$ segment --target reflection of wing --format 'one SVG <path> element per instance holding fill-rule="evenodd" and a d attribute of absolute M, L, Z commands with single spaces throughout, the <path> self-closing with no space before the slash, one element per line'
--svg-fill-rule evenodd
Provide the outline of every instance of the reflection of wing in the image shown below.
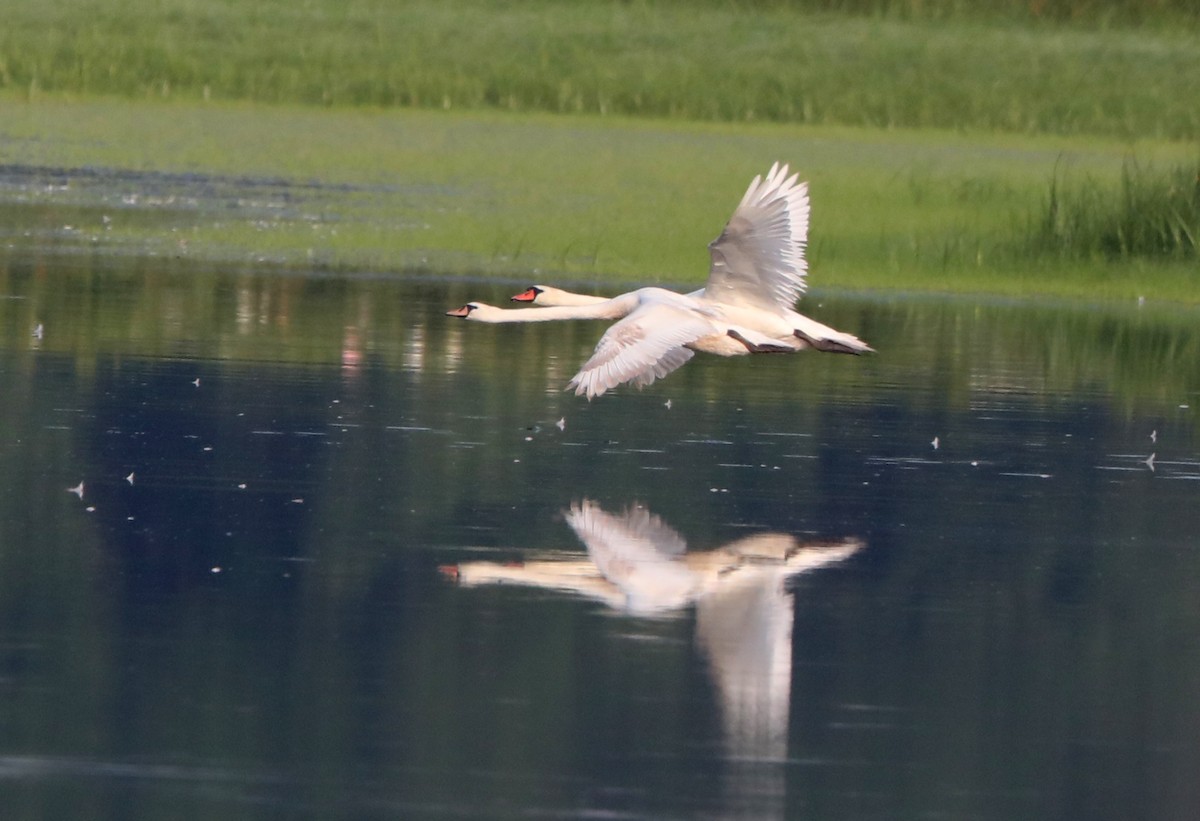
<path fill-rule="evenodd" d="M 642 388 L 686 363 L 694 355 L 685 345 L 719 331 L 701 312 L 681 306 L 655 300 L 646 302 L 607 330 L 598 343 L 594 352 L 568 384 L 568 389 L 574 388 L 577 395 L 585 395 L 590 399 L 622 383 L 631 382 Z"/>
<path fill-rule="evenodd" d="M 768 567 L 746 567 L 731 575 L 715 590 L 697 602 L 696 640 L 708 656 L 721 700 L 721 713 L 731 754 L 739 756 L 781 758 L 786 755 L 786 736 L 791 680 L 791 643 L 793 612 L 791 598 L 784 593 L 783 582 L 786 573 L 780 565 Z"/>
<path fill-rule="evenodd" d="M 786 731 L 790 704 L 793 612 L 791 596 L 785 593 L 784 584 L 788 578 L 849 557 L 863 547 L 862 541 L 852 540 L 829 544 L 801 544 L 786 534 L 764 533 L 730 543 L 713 552 L 740 559 L 736 566 L 726 570 L 698 601 L 696 637 L 709 659 L 722 701 L 722 715 L 732 755 L 776 758 L 786 756 Z"/>
<path fill-rule="evenodd" d="M 585 500 L 566 511 L 566 520 L 579 537 L 590 547 L 591 543 L 602 539 L 621 543 L 631 551 L 637 550 L 641 559 L 674 559 L 686 553 L 686 541 L 659 517 L 640 506 L 632 506 L 619 515 L 606 513 L 595 502 Z"/>
<path fill-rule="evenodd" d="M 789 174 L 788 166 L 775 163 L 765 179 L 755 177 L 721 235 L 709 245 L 712 262 L 705 290 L 706 297 L 725 303 L 748 305 L 776 312 L 791 309 L 804 290 L 807 265 L 804 257 L 809 215 L 808 186 Z"/>
<path fill-rule="evenodd" d="M 657 552 L 667 557 L 680 557 L 687 551 L 687 543 L 679 533 L 667 524 L 658 516 L 651 513 L 644 506 L 636 505 L 627 508 L 620 516 L 609 516 L 632 536 L 649 542 Z M 585 506 L 592 503 L 584 501 Z"/>
<path fill-rule="evenodd" d="M 606 513 L 593 502 L 585 501 L 566 512 L 566 521 L 587 548 L 589 556 L 604 577 L 625 592 L 628 597 L 627 606 L 632 610 L 645 612 L 682 606 L 693 596 L 699 580 L 679 558 L 687 547 L 678 534 L 644 510 L 635 510 L 619 516 Z"/>

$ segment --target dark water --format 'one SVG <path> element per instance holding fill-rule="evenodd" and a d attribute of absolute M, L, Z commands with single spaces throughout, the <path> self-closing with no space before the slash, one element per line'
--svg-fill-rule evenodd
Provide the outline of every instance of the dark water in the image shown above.
<path fill-rule="evenodd" d="M 701 357 L 644 392 L 620 390 L 590 404 L 561 391 L 602 330 L 594 324 L 492 327 L 449 321 L 440 312 L 471 297 L 499 302 L 516 287 L 174 269 L 164 261 L 19 257 L 0 269 L 0 803 L 3 818 L 934 818 L 1191 819 L 1200 814 L 1200 443 L 1200 317 L 1180 310 L 1067 308 L 893 299 L 811 299 L 808 311 L 875 344 L 875 358 L 809 355 L 724 361 Z M 577 536 L 583 512 L 608 523 L 589 550 Z"/>

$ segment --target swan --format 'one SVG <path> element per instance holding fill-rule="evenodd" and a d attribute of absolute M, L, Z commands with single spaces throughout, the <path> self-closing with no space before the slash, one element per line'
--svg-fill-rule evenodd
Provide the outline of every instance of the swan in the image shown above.
<path fill-rule="evenodd" d="M 711 265 L 705 288 L 687 295 L 656 287 L 643 288 L 608 299 L 558 292 L 568 303 L 532 311 L 508 310 L 472 301 L 446 315 L 489 324 L 584 319 L 616 320 L 600 339 L 593 354 L 567 385 L 589 400 L 626 381 L 642 388 L 688 362 L 696 350 L 723 356 L 799 351 L 809 347 L 858 353 L 872 350 L 855 337 L 837 332 L 792 311 L 792 306 L 805 289 L 807 266 L 804 258 L 809 212 L 807 185 L 784 164 L 775 163 L 765 177 L 755 176 L 721 234 L 709 245 Z M 827 338 L 839 340 L 822 348 L 814 340 L 823 341 Z"/>
<path fill-rule="evenodd" d="M 497 324 L 579 319 L 599 319 L 618 320 L 601 338 L 592 355 L 568 384 L 568 388 L 591 399 L 620 384 L 628 382 L 639 388 L 667 375 L 691 359 L 695 350 L 728 357 L 750 353 L 791 352 L 802 349 L 799 340 L 774 338 L 749 327 L 729 323 L 718 308 L 663 288 L 647 287 L 590 305 L 550 307 L 535 310 L 508 310 L 478 302 L 471 302 L 446 314 L 470 320 Z"/>
<path fill-rule="evenodd" d="M 686 540 L 666 522 L 638 504 L 612 514 L 587 498 L 564 511 L 564 520 L 587 549 L 587 558 L 548 558 L 514 563 L 477 561 L 439 567 L 440 572 L 450 580 L 467 587 L 491 584 L 517 584 L 572 593 L 597 600 L 613 608 L 644 616 L 660 616 L 740 586 L 744 582 L 760 582 L 769 576 L 778 582 L 847 559 L 863 548 L 864 543 L 855 537 L 835 542 L 801 542 L 790 534 L 770 532 L 751 535 L 706 551 L 688 551 Z"/>
<path fill-rule="evenodd" d="M 874 352 L 874 349 L 853 335 L 831 328 L 791 309 L 787 309 L 784 314 L 793 327 L 792 334 L 806 346 L 822 352 L 856 354 Z M 511 297 L 510 301 L 543 307 L 568 307 L 593 305 L 606 301 L 606 297 L 577 293 L 547 285 L 534 285 Z M 684 295 L 690 298 L 696 299 L 704 297 L 706 289 L 702 288 Z"/>

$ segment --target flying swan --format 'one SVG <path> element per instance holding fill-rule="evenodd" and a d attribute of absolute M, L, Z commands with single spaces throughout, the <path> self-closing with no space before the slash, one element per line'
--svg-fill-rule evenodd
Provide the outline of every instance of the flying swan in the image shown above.
<path fill-rule="evenodd" d="M 683 366 L 697 350 L 726 357 L 756 353 L 789 353 L 809 348 L 858 354 L 873 350 L 855 337 L 834 330 L 794 312 L 793 305 L 806 288 L 807 265 L 804 257 L 809 217 L 808 185 L 789 173 L 788 165 L 773 164 L 765 179 L 756 175 L 720 236 L 709 244 L 711 266 L 705 288 L 687 295 L 656 287 L 643 288 L 607 299 L 536 286 L 556 304 L 534 310 L 507 310 L 475 301 L 446 313 L 450 316 L 488 323 L 534 322 L 576 319 L 617 320 L 602 336 L 593 354 L 567 385 L 589 400 L 624 382 L 643 387 Z"/>
<path fill-rule="evenodd" d="M 822 352 L 861 354 L 875 350 L 856 337 L 829 327 L 791 309 L 784 312 L 788 320 L 793 325 L 792 335 L 801 342 L 795 350 L 811 347 Z M 576 293 L 547 285 L 534 285 L 511 297 L 510 301 L 545 307 L 593 305 L 607 301 L 608 297 Z M 702 298 L 706 292 L 703 288 L 685 295 L 691 298 Z M 794 345 L 798 343 L 784 343 Z"/>

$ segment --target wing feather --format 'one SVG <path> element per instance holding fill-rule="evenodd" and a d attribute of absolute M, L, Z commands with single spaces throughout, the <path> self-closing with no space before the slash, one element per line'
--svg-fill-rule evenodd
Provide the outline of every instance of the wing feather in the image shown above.
<path fill-rule="evenodd" d="M 708 245 L 712 262 L 705 292 L 707 296 L 726 303 L 747 305 L 772 310 L 791 309 L 806 287 L 807 264 L 805 256 L 810 211 L 807 184 L 798 180 L 798 175 L 789 175 L 789 166 L 775 163 L 765 178 L 755 177 L 720 236 Z"/>
<path fill-rule="evenodd" d="M 588 555 L 602 575 L 625 593 L 631 609 L 646 611 L 681 605 L 696 587 L 696 577 L 680 559 L 686 549 L 686 544 L 678 534 L 657 517 L 636 509 L 627 511 L 622 515 L 609 514 L 593 502 L 586 500 L 566 511 L 566 521 L 587 549 Z"/>
<path fill-rule="evenodd" d="M 686 345 L 720 330 L 700 311 L 662 302 L 649 302 L 636 309 L 623 319 L 611 326 L 598 343 L 592 356 L 568 384 L 568 388 L 591 399 L 618 385 L 628 382 L 643 388 L 686 363 L 694 354 Z"/>

